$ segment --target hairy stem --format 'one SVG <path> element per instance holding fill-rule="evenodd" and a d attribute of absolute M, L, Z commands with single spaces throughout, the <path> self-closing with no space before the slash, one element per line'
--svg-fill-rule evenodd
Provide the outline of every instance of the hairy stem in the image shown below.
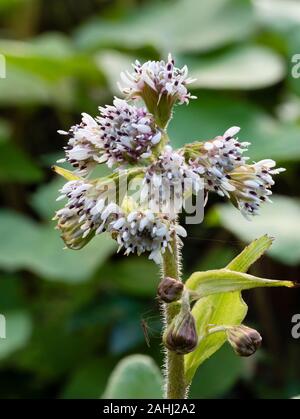
<path fill-rule="evenodd" d="M 165 398 L 170 399 L 184 399 L 186 396 L 187 388 L 184 376 L 184 355 L 177 355 L 176 353 L 166 349 L 165 352 Z M 175 235 L 172 246 L 172 253 L 168 249 L 163 256 L 163 262 L 162 273 L 163 277 L 171 277 L 180 280 L 180 260 L 181 256 L 177 238 Z M 164 321 L 165 329 L 169 326 L 173 319 L 178 314 L 180 309 L 176 303 L 163 304 Z"/>

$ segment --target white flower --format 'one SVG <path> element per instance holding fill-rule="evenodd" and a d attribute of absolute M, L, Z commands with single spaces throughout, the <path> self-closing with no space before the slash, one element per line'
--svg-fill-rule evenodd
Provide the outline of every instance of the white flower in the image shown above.
<path fill-rule="evenodd" d="M 161 262 L 161 256 L 165 251 L 168 246 L 171 251 L 170 241 L 171 242 L 175 233 L 183 237 L 187 236 L 184 228 L 179 226 L 173 221 L 163 214 L 155 214 L 148 210 L 137 209 L 127 212 L 114 202 L 109 202 L 104 193 L 100 192 L 92 183 L 88 183 L 82 180 L 68 181 L 61 190 L 61 197 L 67 198 L 67 203 L 63 209 L 57 211 L 56 218 L 58 221 L 58 228 L 62 231 L 62 236 L 67 246 L 73 249 L 79 249 L 85 245 L 95 234 L 100 234 L 105 231 L 111 234 L 119 245 L 119 250 L 124 249 L 125 254 L 136 253 L 139 255 L 145 252 L 149 252 L 149 258 L 154 260 L 157 264 Z"/>
<path fill-rule="evenodd" d="M 234 170 L 231 175 L 231 183 L 235 186 L 235 190 L 231 194 L 232 199 L 236 202 L 238 207 L 246 218 L 249 218 L 249 215 L 257 215 L 259 211 L 261 204 L 265 202 L 272 202 L 269 197 L 272 193 L 271 188 L 275 183 L 272 176 L 285 171 L 283 168 L 275 168 L 276 162 L 272 160 L 263 160 L 251 165 L 242 166 Z"/>
<path fill-rule="evenodd" d="M 173 239 L 174 232 L 185 237 L 186 233 L 184 229 L 168 219 L 168 217 L 158 214 L 154 214 L 148 210 L 135 210 L 126 215 L 125 213 L 119 214 L 119 220 L 111 222 L 107 227 L 107 231 L 111 232 L 112 236 L 116 239 L 119 245 L 119 250 L 124 249 L 126 255 L 132 253 L 136 253 L 139 255 L 145 252 L 149 252 L 149 259 L 153 260 L 157 263 L 161 263 L 162 259 L 162 255 L 165 251 L 167 247 L 171 250 L 170 244 Z"/>
<path fill-rule="evenodd" d="M 168 217 L 175 218 L 177 213 L 182 209 L 185 196 L 193 193 L 197 193 L 200 189 L 203 189 L 203 182 L 199 174 L 190 166 L 186 163 L 183 153 L 175 151 L 170 146 L 166 146 L 156 162 L 151 165 L 146 171 L 141 192 L 141 198 L 142 202 L 147 202 L 148 206 L 156 212 L 162 212 L 168 214 Z"/>
<path fill-rule="evenodd" d="M 151 156 L 152 150 L 160 141 L 162 137 L 162 133 L 155 125 L 153 116 L 147 112 L 146 108 L 139 108 L 130 105 L 124 100 L 115 98 L 112 106 L 100 107 L 100 116 L 96 119 L 101 131 L 101 139 L 102 145 L 103 159 L 111 168 L 114 164 L 135 163 L 141 159 Z"/>
<path fill-rule="evenodd" d="M 60 134 L 71 136 L 65 149 L 66 159 L 60 160 L 60 162 L 67 161 L 74 167 L 79 175 L 84 176 L 90 173 L 97 163 L 102 163 L 106 162 L 110 168 L 115 164 L 122 165 L 128 163 L 135 163 L 141 159 L 147 158 L 151 156 L 152 150 L 161 140 L 162 136 L 162 132 L 159 128 L 155 126 L 153 116 L 147 112 L 146 108 L 139 108 L 129 105 L 126 101 L 115 98 L 112 106 L 100 107 L 100 115 L 95 119 L 84 113 L 81 124 L 71 127 L 68 133 L 64 131 L 59 131 Z"/>
<path fill-rule="evenodd" d="M 124 86 L 119 85 L 121 91 L 130 98 L 135 98 L 140 96 L 144 98 L 145 94 L 145 86 L 147 86 L 158 95 L 158 102 L 164 94 L 172 98 L 173 104 L 177 101 L 181 104 L 188 103 L 190 99 L 196 98 L 187 91 L 187 86 L 195 80 L 190 78 L 189 79 L 187 65 L 180 69 L 174 66 L 175 63 L 170 53 L 167 61 L 148 61 L 143 64 L 138 61 L 133 64 L 134 72 L 121 73 L 121 78 Z"/>
<path fill-rule="evenodd" d="M 222 136 L 217 137 L 213 140 L 205 142 L 201 147 L 198 157 L 190 160 L 191 166 L 205 179 L 205 188 L 209 191 L 213 191 L 217 193 L 221 196 L 225 196 L 229 197 L 229 192 L 233 191 L 234 187 L 230 182 L 230 172 L 235 168 L 245 164 L 248 158 L 243 156 L 244 153 L 250 143 L 244 142 L 240 142 L 234 136 L 239 132 L 240 128 L 238 127 L 232 127 L 225 132 Z"/>
<path fill-rule="evenodd" d="M 273 160 L 267 159 L 251 165 L 247 164 L 248 157 L 243 156 L 250 143 L 246 142 L 240 142 L 234 137 L 239 131 L 240 127 L 232 127 L 225 132 L 223 136 L 217 137 L 213 140 L 202 143 L 191 144 L 187 149 L 188 156 L 190 165 L 194 171 L 204 178 L 205 186 L 205 190 L 215 192 L 222 196 L 229 197 L 241 211 L 244 216 L 255 215 L 258 213 L 260 206 L 263 202 L 271 202 L 269 198 L 274 181 L 272 176 L 285 170 L 275 168 L 276 164 Z"/>
<path fill-rule="evenodd" d="M 55 218 L 58 222 L 57 228 L 61 230 L 63 238 L 67 246 L 73 249 L 80 249 L 89 241 L 92 236 L 93 230 L 97 224 L 92 221 L 98 218 L 98 213 L 94 211 L 98 203 L 98 209 L 100 209 L 99 204 L 95 198 L 89 195 L 92 185 L 82 180 L 68 181 L 60 191 L 61 195 L 58 199 L 67 198 L 67 203 L 64 208 L 56 212 Z"/>
<path fill-rule="evenodd" d="M 68 161 L 76 170 L 79 175 L 84 175 L 88 174 L 99 160 L 101 150 L 100 133 L 100 128 L 96 121 L 89 115 L 83 112 L 81 123 L 70 128 L 69 132 L 62 131 L 58 131 L 59 134 L 64 135 L 68 135 L 71 137 L 68 142 L 68 146 L 64 147 L 66 158 L 58 161 L 61 162 Z"/>

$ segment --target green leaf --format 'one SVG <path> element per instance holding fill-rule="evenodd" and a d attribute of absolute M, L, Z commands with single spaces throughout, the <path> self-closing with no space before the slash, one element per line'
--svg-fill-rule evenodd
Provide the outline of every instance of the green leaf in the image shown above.
<path fill-rule="evenodd" d="M 234 271 L 241 272 L 247 272 L 250 267 L 270 248 L 273 243 L 273 239 L 267 235 L 265 235 L 253 241 L 238 255 L 227 265 L 227 269 Z"/>
<path fill-rule="evenodd" d="M 110 399 L 158 399 L 162 398 L 162 379 L 160 371 L 154 362 L 150 357 L 142 355 L 132 355 L 122 360 L 116 367 L 112 373 L 103 396 L 103 398 Z"/>
<path fill-rule="evenodd" d="M 5 313 L 6 327 L 6 338 L 4 339 L 0 338 L 0 360 L 4 359 L 16 351 L 23 348 L 27 343 L 30 338 L 32 329 L 32 322 L 30 317 L 28 313 L 24 311 L 13 311 Z"/>
<path fill-rule="evenodd" d="M 223 293 L 246 290 L 259 287 L 279 287 L 284 286 L 292 288 L 295 285 L 290 281 L 271 280 L 257 277 L 244 273 L 232 271 L 228 269 L 221 269 L 217 270 L 213 270 L 204 272 L 194 272 L 186 282 L 186 287 L 191 290 L 196 292 L 199 297 L 200 298 L 214 294 Z"/>
<path fill-rule="evenodd" d="M 228 324 L 229 325 L 238 325 L 242 323 L 247 313 L 247 306 L 243 300 L 240 292 L 228 292 L 230 293 L 217 294 L 202 298 L 193 307 L 192 313 L 196 321 L 198 335 L 202 336 L 206 334 L 206 329 L 209 324 L 220 325 Z M 186 378 L 187 382 L 191 382 L 194 375 L 198 367 L 219 349 L 226 341 L 226 337 L 225 333 L 221 332 L 220 333 L 207 336 L 202 339 L 195 351 L 185 356 L 185 362 Z M 262 255 L 264 251 L 268 249 L 272 242 L 266 235 L 253 242 L 243 250 L 241 254 L 236 257 L 232 262 L 227 265 L 226 269 L 233 269 L 236 271 L 244 272 Z"/>
<path fill-rule="evenodd" d="M 57 232 L 54 228 L 54 224 L 41 225 L 34 222 L 23 216 L 4 210 L 0 212 L 0 235 L 6 239 L 0 242 L 0 266 L 6 270 L 13 271 L 23 269 L 27 269 L 38 274 L 47 279 L 56 280 L 73 283 L 84 281 L 88 280 L 96 270 L 110 255 L 115 248 L 115 242 L 104 234 L 97 237 L 84 249 L 78 253 L 74 251 L 63 249 L 64 245 Z"/>
<path fill-rule="evenodd" d="M 300 226 L 299 222 L 300 212 L 300 203 L 299 199 L 282 196 L 275 196 L 272 198 L 273 204 L 265 204 L 261 209 L 260 215 L 252 222 L 246 221 L 236 209 L 229 205 L 218 205 L 216 208 L 222 225 L 244 241 L 247 242 L 258 236 L 267 232 L 277 238 L 269 252 L 270 255 L 281 262 L 288 265 L 296 265 L 300 260 Z"/>
<path fill-rule="evenodd" d="M 273 29 L 284 29 L 288 28 L 294 24 L 298 24 L 300 20 L 300 6 L 298 0 L 280 0 L 272 1 L 271 3 L 267 0 L 254 1 L 256 12 L 260 19 L 264 24 L 269 26 Z"/>
<path fill-rule="evenodd" d="M 78 54 L 75 50 L 73 45 L 70 39 L 61 34 L 55 33 L 44 33 L 44 34 L 31 40 L 26 42 L 7 40 L 0 40 L 0 49 L 2 54 L 4 54 L 8 65 L 13 66 L 31 74 L 38 76 L 47 81 L 57 81 L 66 77 L 76 77 L 87 80 L 90 82 L 95 81 L 99 83 L 103 81 L 103 76 L 92 57 L 85 54 Z"/>
<path fill-rule="evenodd" d="M 187 143 L 197 140 L 210 139 L 223 134 L 230 126 L 241 126 L 241 131 L 239 134 L 239 138 L 244 141 L 248 141 L 252 144 L 249 148 L 248 154 L 254 160 L 269 158 L 281 161 L 297 161 L 300 157 L 300 127 L 293 123 L 285 123 L 279 122 L 261 109 L 245 101 L 212 92 L 202 92 L 198 95 L 200 99 L 191 101 L 188 107 L 181 106 L 176 108 L 174 117 L 171 122 L 169 130 L 169 135 L 174 146 L 179 147 Z"/>
<path fill-rule="evenodd" d="M 82 49 L 92 50 L 110 46 L 131 49 L 151 45 L 165 54 L 170 51 L 177 52 L 207 51 L 221 47 L 244 38 L 254 31 L 255 25 L 253 10 L 249 1 L 229 0 L 216 0 L 209 2 L 204 2 L 197 0 L 178 0 L 164 3 L 159 2 L 154 3 L 120 22 L 107 21 L 96 19 L 82 27 L 77 33 L 77 42 Z"/>
<path fill-rule="evenodd" d="M 64 169 L 64 168 L 57 166 L 53 166 L 53 168 L 52 168 L 55 173 L 58 174 L 64 178 L 68 181 L 76 180 L 80 180 L 81 178 L 73 173 L 72 171 Z"/>
<path fill-rule="evenodd" d="M 43 178 L 43 174 L 40 168 L 33 163 L 26 155 L 24 152 L 8 142 L 0 142 L 0 181 L 5 182 L 16 182 L 23 183 L 38 182 Z"/>
<path fill-rule="evenodd" d="M 56 104 L 65 107 L 70 107 L 74 100 L 74 87 L 70 81 L 66 79 L 55 82 L 51 82 L 25 70 L 20 66 L 7 61 L 7 73 L 6 78 L 0 81 L 1 88 L 0 105 L 11 106 L 19 105 L 50 104 Z"/>
<path fill-rule="evenodd" d="M 182 57 L 181 61 L 187 64 L 192 77 L 197 79 L 191 86 L 195 88 L 230 89 L 255 89 L 267 87 L 277 83 L 284 78 L 286 71 L 285 64 L 282 58 L 270 49 L 256 46 L 243 46 L 222 53 L 212 58 L 197 58 Z"/>
<path fill-rule="evenodd" d="M 227 324 L 234 325 L 239 325 L 244 319 L 247 313 L 247 306 L 242 299 L 239 292 L 233 292 L 231 293 L 217 294 L 202 298 L 197 302 L 193 308 L 192 313 L 196 321 L 196 325 L 198 334 L 200 336 L 204 335 L 208 324 L 221 325 Z M 194 375 L 197 369 L 201 364 L 218 350 L 226 341 L 226 337 L 225 333 L 221 332 L 206 337 L 201 341 L 195 351 L 185 356 L 185 373 L 187 382 L 191 382 Z"/>

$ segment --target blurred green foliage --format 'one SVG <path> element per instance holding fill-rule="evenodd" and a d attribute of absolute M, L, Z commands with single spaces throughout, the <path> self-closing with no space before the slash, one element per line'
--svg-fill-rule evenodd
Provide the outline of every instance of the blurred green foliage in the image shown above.
<path fill-rule="evenodd" d="M 66 129 L 79 119 L 80 112 L 97 113 L 97 106 L 111 101 L 116 89 L 119 72 L 130 68 L 132 60 L 159 59 L 171 51 L 179 63 L 187 63 L 197 80 L 193 87 L 199 99 L 186 107 L 177 107 L 170 128 L 171 141 L 177 146 L 196 139 L 212 138 L 233 125 L 242 126 L 241 139 L 252 142 L 249 154 L 254 159 L 273 158 L 289 170 L 278 178 L 273 205 L 265 207 L 260 218 L 247 223 L 236 210 L 212 197 L 207 207 L 205 223 L 188 227 L 189 237 L 184 243 L 184 264 L 186 278 L 193 270 L 218 268 L 226 265 L 247 242 L 267 232 L 277 238 L 268 256 L 255 266 L 255 275 L 294 280 L 299 279 L 300 245 L 299 241 L 300 109 L 300 78 L 292 78 L 292 56 L 300 53 L 300 3 L 295 0 L 155 0 L 88 0 L 84 2 L 73 0 L 0 0 L 0 53 L 5 56 L 7 77 L 0 80 L 0 176 L 2 209 L 0 213 L 0 312 L 7 317 L 7 340 L 0 339 L 0 397 L 54 397 L 58 398 L 99 397 L 130 397 L 132 389 L 143 389 L 136 397 L 159 397 L 160 393 L 153 393 L 155 384 L 147 391 L 144 382 L 160 383 L 161 378 L 148 355 L 161 366 L 159 310 L 154 297 L 159 275 L 155 266 L 144 258 L 116 256 L 114 243 L 104 236 L 94 241 L 79 253 L 65 250 L 51 219 L 57 206 L 55 199 L 62 181 L 51 173 L 50 167 L 62 154 L 63 142 L 56 133 L 57 129 Z M 251 307 L 248 322 L 257 326 L 264 336 L 264 345 L 258 356 L 245 362 L 235 357 L 227 346 L 206 362 L 196 375 L 191 391 L 192 397 L 261 398 L 291 397 L 300 393 L 299 342 L 291 338 L 291 316 L 299 311 L 299 293 L 286 290 L 257 290 L 246 295 Z M 152 347 L 147 348 L 140 321 L 147 325 Z M 135 353 L 145 354 L 136 360 L 143 365 L 138 369 L 132 356 L 118 363 L 122 358 Z M 116 371 L 109 380 L 110 372 L 118 364 Z"/>

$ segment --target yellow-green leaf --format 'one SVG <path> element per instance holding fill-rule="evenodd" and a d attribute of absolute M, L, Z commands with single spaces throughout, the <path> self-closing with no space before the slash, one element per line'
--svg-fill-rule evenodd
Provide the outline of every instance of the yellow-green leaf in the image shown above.
<path fill-rule="evenodd" d="M 203 335 L 208 324 L 220 325 L 224 324 L 237 325 L 241 324 L 247 313 L 247 306 L 242 299 L 240 292 L 217 294 L 202 298 L 195 305 L 192 311 L 192 313 L 196 321 L 197 332 L 199 336 Z M 191 381 L 197 369 L 201 364 L 218 350 L 226 341 L 226 336 L 224 332 L 221 332 L 216 334 L 210 335 L 202 339 L 195 351 L 185 356 L 185 376 L 188 383 Z"/>
<path fill-rule="evenodd" d="M 250 243 L 241 253 L 228 264 L 226 268 L 234 271 L 241 272 L 247 272 L 251 265 L 255 263 L 271 246 L 273 242 L 273 238 L 268 236 L 269 235 L 264 235 Z"/>
<path fill-rule="evenodd" d="M 237 325 L 241 324 L 247 313 L 248 308 L 242 298 L 240 291 L 234 291 L 210 295 L 200 299 L 194 306 L 192 312 L 195 317 L 198 335 L 201 336 L 205 334 L 206 329 L 209 324 L 220 325 L 224 324 Z M 199 366 L 219 349 L 226 341 L 226 334 L 223 332 L 203 337 L 195 351 L 185 356 L 185 371 L 186 381 L 190 382 Z M 247 246 L 223 271 L 230 272 L 232 278 L 234 274 L 242 273 L 246 272 L 253 263 L 260 258 L 263 254 L 272 244 L 272 240 L 269 236 L 264 235 Z M 246 275 L 248 279 L 252 276 Z M 292 284 L 287 282 L 283 284 Z M 234 273 L 229 271 L 235 271 Z"/>
<path fill-rule="evenodd" d="M 248 274 L 232 271 L 228 269 L 222 269 L 218 270 L 212 270 L 204 272 L 197 272 L 193 273 L 186 283 L 186 287 L 190 290 L 195 291 L 199 298 L 214 294 L 245 290 L 260 287 L 281 287 L 279 286 L 293 287 L 294 285 L 292 282 L 288 281 L 273 280 L 256 277 Z"/>
<path fill-rule="evenodd" d="M 65 179 L 69 181 L 74 180 L 80 180 L 81 178 L 75 175 L 74 174 L 74 173 L 70 171 L 57 166 L 53 166 L 52 168 L 54 172 L 65 178 Z"/>

